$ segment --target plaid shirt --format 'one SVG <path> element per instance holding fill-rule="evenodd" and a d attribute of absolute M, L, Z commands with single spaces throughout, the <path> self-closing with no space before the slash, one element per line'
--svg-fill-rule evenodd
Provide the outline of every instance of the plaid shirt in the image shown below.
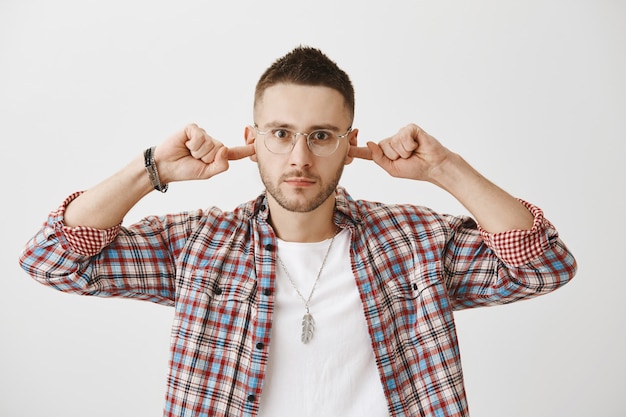
<path fill-rule="evenodd" d="M 136 298 L 176 307 L 164 416 L 255 416 L 258 411 L 271 341 L 274 281 L 276 274 L 276 236 L 268 221 L 267 203 L 264 194 L 228 213 L 215 208 L 159 217 L 151 216 L 132 226 L 100 230 L 83 227 L 70 228 L 63 225 L 64 208 L 78 193 L 69 197 L 59 209 L 51 213 L 46 223 L 28 244 L 20 259 L 23 268 L 35 279 L 58 290 L 86 295 Z M 339 227 L 351 229 L 351 265 L 360 294 L 371 341 L 376 361 L 391 416 L 468 416 L 453 310 L 506 303 L 546 293 L 564 284 L 575 274 L 577 264 L 539 208 L 524 202 L 535 218 L 532 230 L 488 234 L 470 218 L 440 215 L 423 207 L 355 201 L 340 187 L 337 191 L 334 221 Z"/>

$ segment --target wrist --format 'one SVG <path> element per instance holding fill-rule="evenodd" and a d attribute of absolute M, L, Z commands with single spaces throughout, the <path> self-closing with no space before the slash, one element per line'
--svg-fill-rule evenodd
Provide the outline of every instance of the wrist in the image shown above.
<path fill-rule="evenodd" d="M 165 193 L 168 188 L 168 184 L 162 183 L 159 174 L 156 162 L 154 156 L 155 146 L 149 148 L 144 151 L 144 165 L 149 179 L 151 184 L 155 190 Z"/>
<path fill-rule="evenodd" d="M 429 181 L 435 185 L 455 195 L 455 190 L 460 188 L 462 189 L 467 186 L 467 181 L 476 180 L 480 175 L 459 155 L 455 153 L 449 153 L 451 154 L 438 165 L 432 169 L 429 175 Z"/>

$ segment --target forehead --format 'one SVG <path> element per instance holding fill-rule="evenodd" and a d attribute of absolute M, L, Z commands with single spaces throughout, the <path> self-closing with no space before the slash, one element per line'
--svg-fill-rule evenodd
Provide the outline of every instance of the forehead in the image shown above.
<path fill-rule="evenodd" d="M 279 121 L 302 127 L 324 124 L 330 124 L 347 128 L 351 125 L 351 116 L 343 97 L 337 90 L 323 86 L 310 86 L 287 83 L 280 83 L 267 88 L 255 104 L 254 112 L 255 122 L 261 124 Z"/>

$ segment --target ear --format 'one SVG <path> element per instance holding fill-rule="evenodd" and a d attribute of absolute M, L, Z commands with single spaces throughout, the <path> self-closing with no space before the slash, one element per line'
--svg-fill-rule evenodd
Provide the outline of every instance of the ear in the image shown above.
<path fill-rule="evenodd" d="M 354 159 L 354 157 L 350 156 L 349 157 L 349 153 L 350 147 L 357 146 L 358 141 L 357 140 L 358 133 L 358 129 L 353 129 L 350 133 L 348 137 L 348 149 L 346 150 L 346 154 L 344 162 L 345 166 L 346 165 L 350 164 Z"/>
<path fill-rule="evenodd" d="M 250 144 L 254 144 L 256 150 L 256 134 L 255 129 L 251 126 L 249 125 L 245 127 L 244 134 L 245 143 L 249 145 Z M 257 156 L 255 151 L 255 154 L 251 155 L 250 158 L 252 161 L 257 162 Z"/>

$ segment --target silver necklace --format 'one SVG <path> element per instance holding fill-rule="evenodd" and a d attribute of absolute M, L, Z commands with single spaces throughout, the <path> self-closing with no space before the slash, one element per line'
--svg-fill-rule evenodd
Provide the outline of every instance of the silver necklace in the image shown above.
<path fill-rule="evenodd" d="M 295 291 L 300 298 L 305 304 L 306 311 L 302 320 L 302 326 L 301 341 L 305 344 L 309 343 L 313 336 L 315 328 L 315 322 L 309 308 L 309 304 L 321 275 L 328 256 L 335 238 L 339 232 L 339 228 L 332 238 L 323 259 L 319 270 L 308 298 L 305 299 L 297 287 L 280 257 L 277 255 L 277 259 Z"/>

